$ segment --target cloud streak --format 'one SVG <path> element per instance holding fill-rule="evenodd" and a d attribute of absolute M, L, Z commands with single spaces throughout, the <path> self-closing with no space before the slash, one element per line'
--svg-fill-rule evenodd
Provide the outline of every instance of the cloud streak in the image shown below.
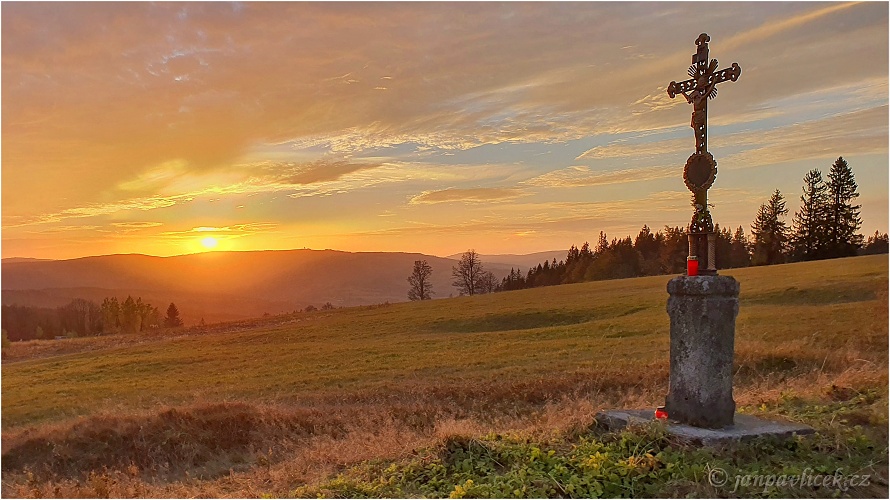
<path fill-rule="evenodd" d="M 678 168 L 658 166 L 642 168 L 605 171 L 596 171 L 586 166 L 573 166 L 565 169 L 550 172 L 523 182 L 525 185 L 541 187 L 583 187 L 609 185 L 660 179 L 677 176 Z"/>
<path fill-rule="evenodd" d="M 452 189 L 454 188 L 435 191 L 426 191 L 411 198 L 409 203 L 413 205 L 422 204 L 431 204 L 457 202 L 472 203 L 479 203 L 514 200 L 524 195 L 524 193 L 518 189 L 498 188 L 488 188 Z"/>
<path fill-rule="evenodd" d="M 347 161 L 337 161 L 333 162 L 323 161 L 319 161 L 310 164 L 292 168 L 293 173 L 284 178 L 283 181 L 290 184 L 306 185 L 330 181 L 335 181 L 348 174 L 362 170 L 373 169 L 381 165 L 373 164 L 351 163 Z"/>

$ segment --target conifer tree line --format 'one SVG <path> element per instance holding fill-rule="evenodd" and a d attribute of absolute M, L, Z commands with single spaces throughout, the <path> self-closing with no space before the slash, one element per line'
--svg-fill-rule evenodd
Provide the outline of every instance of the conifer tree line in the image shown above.
<path fill-rule="evenodd" d="M 62 307 L 54 308 L 2 305 L 2 328 L 10 341 L 41 339 L 52 339 L 58 337 L 77 337 L 119 333 L 137 333 L 142 331 L 183 326 L 176 304 L 171 303 L 163 317 L 159 309 L 137 297 L 129 296 L 121 302 L 117 297 L 106 297 L 101 304 L 78 298 Z"/>
<path fill-rule="evenodd" d="M 813 169 L 804 176 L 799 208 L 789 220 L 784 196 L 778 189 L 758 208 L 751 226 L 751 235 L 747 235 L 741 226 L 733 230 L 715 225 L 716 239 L 716 261 L 718 269 L 722 269 L 853 256 L 859 254 L 888 253 L 888 235 L 877 232 L 866 240 L 858 233 L 861 227 L 860 206 L 855 202 L 859 195 L 853 171 L 841 156 L 834 162 L 824 179 L 820 169 Z M 513 268 L 496 289 L 502 291 L 579 282 L 685 272 L 688 243 L 686 229 L 666 226 L 655 233 L 645 224 L 635 238 L 610 239 L 601 231 L 593 249 L 586 241 L 581 247 L 571 246 L 565 260 L 541 263 L 525 272 Z"/>

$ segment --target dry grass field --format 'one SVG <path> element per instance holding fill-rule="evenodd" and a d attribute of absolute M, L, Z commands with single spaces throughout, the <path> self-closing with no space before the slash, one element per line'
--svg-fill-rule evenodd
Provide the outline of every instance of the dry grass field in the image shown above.
<path fill-rule="evenodd" d="M 653 408 L 663 402 L 668 380 L 668 319 L 665 309 L 667 276 L 560 286 L 481 296 L 313 312 L 186 330 L 166 335 L 144 335 L 15 343 L 5 351 L 2 369 L 2 493 L 4 497 L 381 496 L 606 496 L 734 496 L 709 486 L 696 467 L 717 460 L 774 472 L 781 468 L 748 447 L 702 454 L 642 431 L 653 457 L 645 480 L 625 471 L 618 475 L 649 489 L 566 489 L 567 482 L 555 479 L 553 488 L 501 487 L 514 471 L 505 465 L 484 474 L 484 463 L 460 473 L 452 452 L 495 451 L 553 448 L 552 461 L 588 448 L 595 412 L 608 407 Z M 741 303 L 736 336 L 735 397 L 741 411 L 797 419 L 818 427 L 820 434 L 796 450 L 769 448 L 780 464 L 832 459 L 846 467 L 870 471 L 870 486 L 841 494 L 878 497 L 887 494 L 888 257 L 865 257 L 724 271 L 741 282 Z M 778 496 L 822 496 L 823 491 L 780 491 Z M 603 447 L 618 437 L 602 436 Z"/>

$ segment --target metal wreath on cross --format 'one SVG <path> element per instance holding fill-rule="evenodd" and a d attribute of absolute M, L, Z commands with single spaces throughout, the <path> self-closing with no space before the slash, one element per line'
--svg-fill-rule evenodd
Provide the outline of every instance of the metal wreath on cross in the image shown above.
<path fill-rule="evenodd" d="M 684 168 L 683 176 L 684 182 L 688 189 L 693 192 L 709 189 L 713 184 L 716 178 L 717 170 L 717 163 L 712 154 L 708 152 L 702 153 L 695 153 L 688 158 Z"/>

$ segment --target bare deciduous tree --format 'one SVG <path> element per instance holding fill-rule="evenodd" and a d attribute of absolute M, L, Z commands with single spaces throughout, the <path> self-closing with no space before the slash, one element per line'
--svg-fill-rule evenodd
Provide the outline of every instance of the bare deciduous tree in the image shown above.
<path fill-rule="evenodd" d="M 457 287 L 461 295 L 474 295 L 483 292 L 482 284 L 484 271 L 482 263 L 477 253 L 471 249 L 464 253 L 457 265 L 452 267 L 452 275 L 455 280 L 452 284 Z"/>
<path fill-rule="evenodd" d="M 480 289 L 477 293 L 493 293 L 497 290 L 498 286 L 498 282 L 495 276 L 492 272 L 488 271 L 482 271 L 480 278 Z"/>
<path fill-rule="evenodd" d="M 407 279 L 411 287 L 408 292 L 408 298 L 413 301 L 420 300 L 430 300 L 433 293 L 431 281 L 432 268 L 425 259 L 421 261 L 415 261 L 412 273 Z"/>

